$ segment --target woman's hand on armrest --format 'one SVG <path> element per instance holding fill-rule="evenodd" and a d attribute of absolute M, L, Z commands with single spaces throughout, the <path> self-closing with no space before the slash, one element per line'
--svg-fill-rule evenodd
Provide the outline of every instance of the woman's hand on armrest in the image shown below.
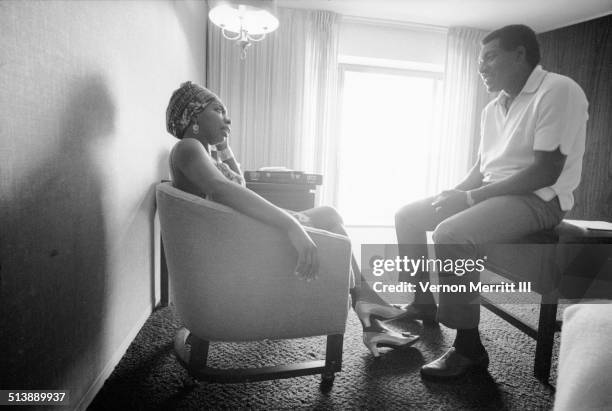
<path fill-rule="evenodd" d="M 309 281 L 316 279 L 319 271 L 319 261 L 317 251 L 317 247 L 313 241 L 303 228 L 299 224 L 288 231 L 289 238 L 293 246 L 298 251 L 298 260 L 295 270 L 295 274 Z"/>
<path fill-rule="evenodd" d="M 216 184 L 213 194 L 216 200 L 235 209 L 240 212 L 284 231 L 288 236 L 291 243 L 298 253 L 298 261 L 295 269 L 296 275 L 309 281 L 317 277 L 319 264 L 316 246 L 308 234 L 295 218 L 289 214 L 248 189 L 228 180 Z"/>
<path fill-rule="evenodd" d="M 314 242 L 295 218 L 250 190 L 225 178 L 217 168 L 203 146 L 195 139 L 183 139 L 179 144 L 175 153 L 175 163 L 187 178 L 195 184 L 202 192 L 213 196 L 216 201 L 269 225 L 279 228 L 287 234 L 291 243 L 298 253 L 298 259 L 295 271 L 299 276 L 308 280 L 315 278 L 318 273 L 319 262 Z"/>
<path fill-rule="evenodd" d="M 319 263 L 316 245 L 305 230 L 293 216 L 269 202 L 250 190 L 226 179 L 213 194 L 216 200 L 235 209 L 240 212 L 284 231 L 298 254 L 297 264 L 295 270 L 296 275 L 309 281 L 315 278 L 318 274 Z"/>

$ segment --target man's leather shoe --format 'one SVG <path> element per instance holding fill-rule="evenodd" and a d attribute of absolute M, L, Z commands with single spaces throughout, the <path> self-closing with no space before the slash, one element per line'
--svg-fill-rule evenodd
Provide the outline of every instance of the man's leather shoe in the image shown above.
<path fill-rule="evenodd" d="M 451 347 L 443 356 L 426 365 L 421 368 L 421 374 L 424 378 L 437 379 L 451 379 L 460 377 L 471 371 L 486 370 L 489 363 L 489 358 L 486 352 L 476 359 L 471 359 L 463 355 L 456 351 L 455 347 Z"/>
<path fill-rule="evenodd" d="M 400 316 L 395 318 L 402 321 L 421 320 L 424 325 L 434 325 L 438 323 L 437 318 L 437 308 L 436 304 L 418 304 L 413 303 L 402 306 L 396 305 L 395 306 L 406 311 Z"/>

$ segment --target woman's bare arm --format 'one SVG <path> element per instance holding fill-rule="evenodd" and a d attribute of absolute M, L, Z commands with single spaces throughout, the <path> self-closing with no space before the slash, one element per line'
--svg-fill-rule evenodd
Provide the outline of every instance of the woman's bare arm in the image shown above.
<path fill-rule="evenodd" d="M 187 178 L 192 182 L 203 192 L 214 197 L 215 201 L 226 205 L 244 214 L 287 232 L 290 240 L 298 252 L 298 264 L 295 270 L 306 278 L 313 278 L 318 272 L 318 259 L 316 253 L 316 246 L 300 224 L 289 214 L 248 189 L 227 179 L 216 167 L 201 143 L 191 138 L 185 138 L 178 143 L 174 153 L 174 163 Z"/>

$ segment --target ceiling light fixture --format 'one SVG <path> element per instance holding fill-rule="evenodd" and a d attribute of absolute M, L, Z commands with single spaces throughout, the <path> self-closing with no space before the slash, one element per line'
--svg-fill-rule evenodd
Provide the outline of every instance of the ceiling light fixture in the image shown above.
<path fill-rule="evenodd" d="M 276 0 L 239 0 L 235 1 L 223 0 L 214 0 L 210 2 L 211 8 L 209 14 L 209 18 L 216 26 L 220 27 L 223 37 L 229 40 L 237 41 L 237 45 L 241 48 L 241 59 L 245 59 L 247 49 L 255 42 L 263 40 L 267 34 L 272 32 L 278 28 L 279 24 L 278 18 L 275 16 L 276 8 Z"/>

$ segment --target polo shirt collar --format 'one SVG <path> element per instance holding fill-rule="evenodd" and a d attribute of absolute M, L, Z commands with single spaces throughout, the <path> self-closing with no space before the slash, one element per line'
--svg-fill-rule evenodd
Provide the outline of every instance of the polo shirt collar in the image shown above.
<path fill-rule="evenodd" d="M 524 93 L 533 93 L 537 91 L 543 80 L 547 72 L 547 71 L 543 70 L 541 65 L 537 65 L 533 70 L 526 82 L 523 88 L 519 94 Z"/>
<path fill-rule="evenodd" d="M 525 84 L 519 94 L 528 93 L 533 93 L 537 91 L 547 73 L 547 71 L 543 69 L 541 65 L 537 65 L 532 71 Z M 498 104 L 503 104 L 509 96 L 506 92 L 502 90 L 498 95 L 495 101 Z"/>

